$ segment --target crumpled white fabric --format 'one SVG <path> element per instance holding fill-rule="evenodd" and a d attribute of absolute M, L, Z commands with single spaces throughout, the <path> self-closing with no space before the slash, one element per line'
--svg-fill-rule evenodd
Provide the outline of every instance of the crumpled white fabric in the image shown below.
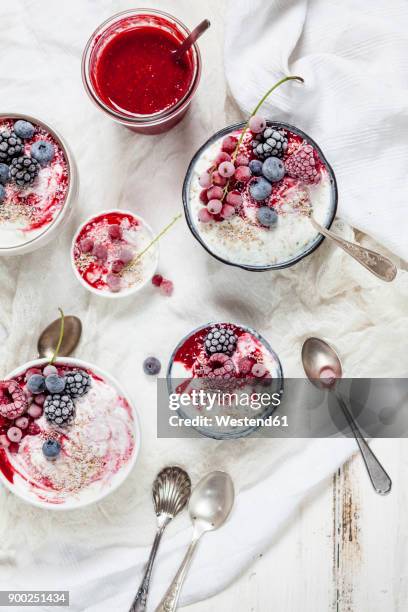
<path fill-rule="evenodd" d="M 305 131 L 320 144 L 337 177 L 339 192 L 339 217 L 373 237 L 406 260 L 408 255 L 406 194 L 408 190 L 407 156 L 408 124 L 406 61 L 406 34 L 408 26 L 408 4 L 403 0 L 379 0 L 373 3 L 368 0 L 333 2 L 322 0 L 235 0 L 229 3 L 226 19 L 225 61 L 226 75 L 233 95 L 242 109 L 249 113 L 268 89 L 284 75 L 301 75 L 305 81 L 304 86 L 293 83 L 285 84 L 271 95 L 262 110 L 267 116 L 292 123 Z"/>
<path fill-rule="evenodd" d="M 221 590 L 278 537 L 298 504 L 317 489 L 350 454 L 354 446 L 352 440 L 323 440 L 257 439 L 220 442 L 209 440 L 156 440 L 155 381 L 142 375 L 142 361 L 149 353 L 159 356 L 164 368 L 177 341 L 192 329 L 209 320 L 231 320 L 257 328 L 279 353 L 286 376 L 303 376 L 299 348 L 308 335 L 319 335 L 335 343 L 344 360 L 345 375 L 405 375 L 405 350 L 400 340 L 408 331 L 406 272 L 400 272 L 393 285 L 383 284 L 327 242 L 297 267 L 276 273 L 254 274 L 225 266 L 210 257 L 192 238 L 183 220 L 162 240 L 160 272 L 175 282 L 175 296 L 165 299 L 151 286 L 130 300 L 105 301 L 84 291 L 70 271 L 69 245 L 76 226 L 89 214 L 115 205 L 137 211 L 158 231 L 181 209 L 180 191 L 187 164 L 193 153 L 210 134 L 241 116 L 227 92 L 222 65 L 223 37 L 223 7 L 215 0 L 208 1 L 205 8 L 187 0 L 163 0 L 160 7 L 179 16 L 190 28 L 207 16 L 213 25 L 200 44 L 204 61 L 203 79 L 190 114 L 170 133 L 156 137 L 140 137 L 115 125 L 98 111 L 85 96 L 80 79 L 80 53 L 91 31 L 114 12 L 131 7 L 130 1 L 82 0 L 55 3 L 50 0 L 27 4 L 21 0 L 2 6 L 0 70 L 1 93 L 10 110 L 36 114 L 58 127 L 70 143 L 78 162 L 82 192 L 73 218 L 58 240 L 43 249 L 21 258 L 0 260 L 2 341 L 0 345 L 1 375 L 35 356 L 36 339 L 40 330 L 57 316 L 57 306 L 82 318 L 85 332 L 76 356 L 94 363 L 116 376 L 132 397 L 141 415 L 142 447 L 137 466 L 121 489 L 100 503 L 80 511 L 55 513 L 30 507 L 0 488 L 0 574 L 3 588 L 70 588 L 72 611 L 126 610 L 138 585 L 156 524 L 150 498 L 151 483 L 159 468 L 176 462 L 188 469 L 194 484 L 209 470 L 224 469 L 232 473 L 238 496 L 231 519 L 221 530 L 203 539 L 185 586 L 181 603 L 192 602 Z M 187 512 L 182 514 L 170 527 L 162 543 L 152 585 L 150 609 L 159 601 L 177 568 L 191 534 Z M 335 230 L 349 239 L 355 238 L 350 227 L 337 220 Z M 331 148 L 310 130 L 329 155 Z M 368 245 L 374 245 L 367 237 L 360 238 Z"/>

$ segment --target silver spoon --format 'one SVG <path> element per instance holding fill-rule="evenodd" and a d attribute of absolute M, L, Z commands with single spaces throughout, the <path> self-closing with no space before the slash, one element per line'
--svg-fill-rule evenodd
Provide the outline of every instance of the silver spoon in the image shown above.
<path fill-rule="evenodd" d="M 205 19 L 196 26 L 189 35 L 182 43 L 174 52 L 174 59 L 177 61 L 185 54 L 196 41 L 211 25 L 209 20 Z"/>
<path fill-rule="evenodd" d="M 355 243 L 349 242 L 321 225 L 310 215 L 311 222 L 317 231 L 326 237 L 330 239 L 336 244 L 373 274 L 382 280 L 389 282 L 393 281 L 397 273 L 397 269 L 393 262 L 388 258 L 372 250 L 363 247 Z"/>
<path fill-rule="evenodd" d="M 164 468 L 157 476 L 153 484 L 153 491 L 152 489 L 154 507 L 157 518 L 158 527 L 152 548 L 141 584 L 134 600 L 130 608 L 129 612 L 145 612 L 151 575 L 154 562 L 164 530 L 170 522 L 178 513 L 182 511 L 190 498 L 191 490 L 191 482 L 187 473 L 182 469 L 175 466 Z"/>
<path fill-rule="evenodd" d="M 386 494 L 391 491 L 392 481 L 369 446 L 364 437 L 346 404 L 340 395 L 336 390 L 336 379 L 342 378 L 342 367 L 340 359 L 335 350 L 326 342 L 318 338 L 310 337 L 304 343 L 302 349 L 302 361 L 305 372 L 311 382 L 319 388 L 330 390 L 335 394 L 337 401 L 347 420 L 361 452 L 366 468 L 373 486 L 376 492 L 382 495 Z"/>
<path fill-rule="evenodd" d="M 180 593 L 198 543 L 202 535 L 206 532 L 217 529 L 222 526 L 228 517 L 232 508 L 234 500 L 234 487 L 231 478 L 227 473 L 220 471 L 215 471 L 202 478 L 191 495 L 189 506 L 189 514 L 194 527 L 192 541 L 182 562 L 179 569 L 157 609 L 156 612 L 173 612 L 177 609 Z"/>
<path fill-rule="evenodd" d="M 68 356 L 74 351 L 78 344 L 82 333 L 82 325 L 80 319 L 75 316 L 64 316 L 64 336 L 59 351 L 59 356 Z M 40 358 L 46 358 L 51 359 L 57 346 L 61 327 L 61 319 L 58 318 L 45 328 L 38 339 L 37 347 L 38 353 Z"/>

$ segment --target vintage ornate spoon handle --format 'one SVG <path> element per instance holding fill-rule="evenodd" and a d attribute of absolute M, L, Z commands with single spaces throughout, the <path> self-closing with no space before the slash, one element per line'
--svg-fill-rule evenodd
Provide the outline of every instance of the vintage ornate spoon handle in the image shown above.
<path fill-rule="evenodd" d="M 310 219 L 314 227 L 322 234 L 333 241 L 341 248 L 377 277 L 385 281 L 389 282 L 393 281 L 397 273 L 397 268 L 390 259 L 376 252 L 346 240 L 340 237 L 322 226 L 311 216 Z"/>
<path fill-rule="evenodd" d="M 392 482 L 389 476 L 374 453 L 369 446 L 342 397 L 336 392 L 336 398 L 349 424 L 356 441 L 359 447 L 361 453 L 368 473 L 372 484 L 376 492 L 381 495 L 384 495 L 390 492 L 392 487 Z"/>
<path fill-rule="evenodd" d="M 145 573 L 140 586 L 133 602 L 128 612 L 144 612 L 146 608 L 147 599 L 150 583 L 151 574 L 153 565 L 165 526 L 165 524 L 157 530 L 156 534 L 146 568 Z"/>
<path fill-rule="evenodd" d="M 174 578 L 167 591 L 156 610 L 156 612 L 174 612 L 177 608 L 179 598 L 183 584 L 192 560 L 198 542 L 198 538 L 194 538 L 191 543 L 177 573 Z"/>

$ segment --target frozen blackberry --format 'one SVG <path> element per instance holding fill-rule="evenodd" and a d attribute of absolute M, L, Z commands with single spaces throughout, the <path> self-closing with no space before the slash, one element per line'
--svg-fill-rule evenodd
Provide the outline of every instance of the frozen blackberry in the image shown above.
<path fill-rule="evenodd" d="M 14 131 L 8 130 L 7 129 L 0 132 L 0 162 L 10 164 L 11 160 L 16 157 L 20 156 L 23 152 L 23 144 L 21 138 L 18 137 Z"/>
<path fill-rule="evenodd" d="M 21 156 L 12 160 L 10 168 L 10 174 L 11 180 L 15 182 L 20 187 L 26 187 L 33 184 L 34 181 L 38 175 L 40 168 L 39 163 L 33 158 L 26 156 Z"/>
<path fill-rule="evenodd" d="M 75 415 L 75 408 L 72 399 L 67 395 L 53 394 L 46 397 L 44 404 L 44 413 L 48 422 L 55 425 L 63 427 L 72 423 Z"/>
<path fill-rule="evenodd" d="M 213 326 L 210 330 L 205 339 L 204 343 L 207 354 L 212 355 L 216 353 L 223 353 L 228 355 L 232 355 L 236 348 L 237 338 L 235 334 L 230 330 L 220 326 Z"/>
<path fill-rule="evenodd" d="M 91 386 L 91 379 L 89 375 L 83 370 L 78 370 L 65 373 L 65 392 L 69 393 L 72 398 L 78 398 L 86 394 L 89 390 Z"/>
<path fill-rule="evenodd" d="M 257 134 L 257 137 L 252 140 L 252 145 L 255 154 L 258 159 L 264 160 L 270 157 L 282 157 L 287 150 L 288 142 L 285 134 L 281 131 L 279 131 L 273 127 L 267 127 L 261 134 Z"/>

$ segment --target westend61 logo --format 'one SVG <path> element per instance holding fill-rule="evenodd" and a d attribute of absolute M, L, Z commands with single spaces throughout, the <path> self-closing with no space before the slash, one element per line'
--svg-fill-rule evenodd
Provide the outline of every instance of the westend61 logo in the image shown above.
<path fill-rule="evenodd" d="M 256 413 L 263 414 L 268 410 L 277 408 L 281 403 L 281 393 L 255 392 L 247 393 L 243 391 L 239 393 L 219 390 L 193 389 L 187 392 L 169 394 L 168 409 L 177 413 L 169 417 L 169 426 L 174 427 L 188 426 L 197 427 L 211 427 L 215 425 L 219 427 L 252 427 L 261 424 L 267 427 L 287 426 L 287 416 L 256 417 Z M 180 410 L 184 413 L 181 417 Z"/>

